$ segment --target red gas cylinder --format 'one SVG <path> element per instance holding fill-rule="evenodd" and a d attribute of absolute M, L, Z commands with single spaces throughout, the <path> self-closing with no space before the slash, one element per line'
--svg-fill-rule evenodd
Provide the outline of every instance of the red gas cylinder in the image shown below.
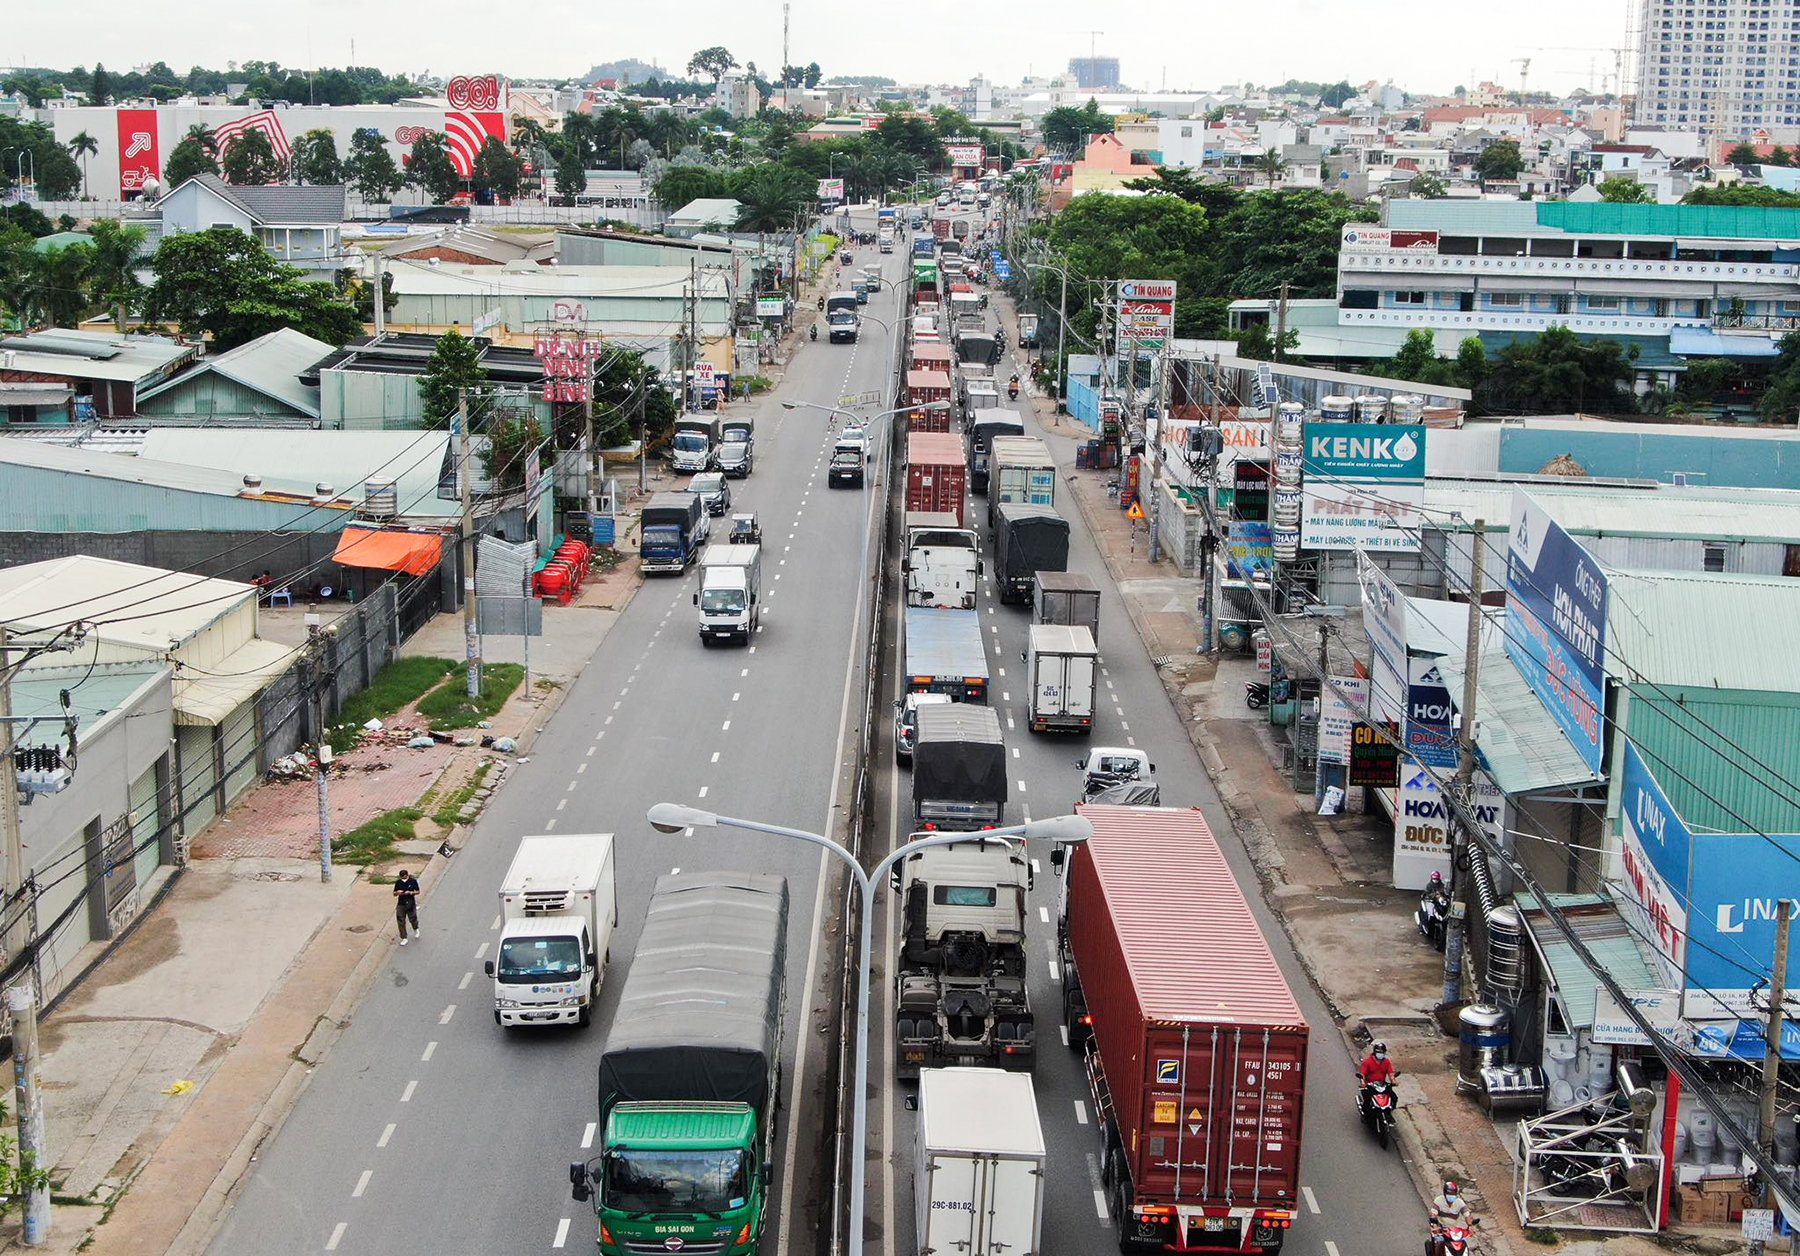
<path fill-rule="evenodd" d="M 563 580 L 563 591 L 561 600 L 566 603 L 581 587 L 581 572 L 566 560 L 552 559 L 545 567 L 546 571 L 554 569 L 560 572 Z"/>
<path fill-rule="evenodd" d="M 569 574 L 566 567 L 551 563 L 534 574 L 534 590 L 539 596 L 553 598 L 566 605 L 571 592 Z"/>
<path fill-rule="evenodd" d="M 577 567 L 586 567 L 590 554 L 590 548 L 585 542 L 571 538 L 558 547 L 555 556 L 569 558 Z"/>

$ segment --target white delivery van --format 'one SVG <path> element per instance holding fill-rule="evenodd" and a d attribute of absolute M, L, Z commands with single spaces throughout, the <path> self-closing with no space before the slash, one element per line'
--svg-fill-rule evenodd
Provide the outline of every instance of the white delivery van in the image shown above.
<path fill-rule="evenodd" d="M 1098 653 L 1090 631 L 1083 625 L 1032 624 L 1028 631 L 1028 648 L 1025 655 L 1029 688 L 1028 725 L 1032 732 L 1064 730 L 1086 734 L 1092 731 L 1097 681 Z"/>
<path fill-rule="evenodd" d="M 915 1144 L 916 1249 L 922 1252 L 958 1253 L 962 1256 L 1021 1256 L 1042 1251 L 1041 1230 L 1045 1185 L 1045 1145 L 1030 1074 L 972 1067 L 921 1070 Z"/>
<path fill-rule="evenodd" d="M 710 645 L 713 641 L 735 639 L 747 642 L 758 626 L 760 617 L 760 545 L 708 544 L 701 558 L 699 591 L 693 595 L 695 605 L 699 608 L 698 629 L 703 644 Z"/>
<path fill-rule="evenodd" d="M 574 1023 L 587 1026 L 599 991 L 617 918 L 613 834 L 571 834 L 523 837 L 499 890 L 502 920 L 495 959 L 487 960 L 484 971 L 494 980 L 495 1021 L 503 1027 Z"/>

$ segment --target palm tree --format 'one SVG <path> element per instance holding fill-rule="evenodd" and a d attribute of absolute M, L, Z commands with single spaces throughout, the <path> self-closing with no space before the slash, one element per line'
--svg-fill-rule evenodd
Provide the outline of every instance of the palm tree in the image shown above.
<path fill-rule="evenodd" d="M 792 171 L 766 164 L 741 181 L 734 193 L 740 204 L 737 230 L 764 233 L 782 232 L 791 229 L 795 209 L 810 189 L 808 180 Z"/>
<path fill-rule="evenodd" d="M 204 150 L 216 159 L 219 155 L 218 144 L 213 128 L 203 123 L 197 123 L 190 126 L 186 133 L 186 138 L 192 139 Z"/>
<path fill-rule="evenodd" d="M 97 140 L 90 134 L 84 130 L 69 140 L 66 146 L 67 150 L 81 161 L 84 199 L 88 197 L 88 182 L 87 157 L 96 154 L 99 146 Z"/>
<path fill-rule="evenodd" d="M 1267 177 L 1270 187 L 1275 185 L 1287 168 L 1287 164 L 1276 148 L 1271 147 L 1256 157 L 1253 164 L 1257 171 Z"/>
<path fill-rule="evenodd" d="M 87 244 L 75 244 L 41 253 L 33 252 L 28 259 L 26 277 L 29 305 L 52 327 L 77 325 L 91 303 L 87 288 L 94 252 Z"/>
<path fill-rule="evenodd" d="M 88 274 L 95 298 L 110 305 L 117 331 L 123 336 L 128 312 L 141 301 L 144 289 L 136 275 L 137 261 L 147 238 L 143 225 L 100 220 L 92 226 L 92 258 Z"/>

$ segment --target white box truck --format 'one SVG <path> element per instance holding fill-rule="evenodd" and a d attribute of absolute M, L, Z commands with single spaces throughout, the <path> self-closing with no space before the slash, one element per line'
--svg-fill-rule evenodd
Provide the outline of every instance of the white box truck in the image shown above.
<path fill-rule="evenodd" d="M 1045 1184 L 1045 1145 L 1030 1074 L 973 1067 L 956 1067 L 921 1071 L 915 1149 L 916 1244 L 918 1252 L 978 1256 L 1029 1256 L 1042 1251 L 1041 1231 Z"/>
<path fill-rule="evenodd" d="M 1028 648 L 1025 654 L 1029 689 L 1028 726 L 1034 732 L 1061 730 L 1086 734 L 1092 731 L 1097 686 L 1098 654 L 1091 632 L 1084 625 L 1032 624 L 1028 632 Z"/>
<path fill-rule="evenodd" d="M 502 924 L 495 957 L 485 963 L 485 973 L 494 980 L 495 1022 L 506 1029 L 524 1025 L 589 1024 L 609 955 L 610 937 L 617 923 L 616 880 L 613 834 L 523 836 L 499 890 Z"/>
<path fill-rule="evenodd" d="M 700 590 L 692 596 L 699 610 L 698 629 L 703 644 L 735 639 L 746 642 L 756 630 L 760 616 L 760 545 L 739 545 L 717 543 L 708 545 L 701 558 Z"/>

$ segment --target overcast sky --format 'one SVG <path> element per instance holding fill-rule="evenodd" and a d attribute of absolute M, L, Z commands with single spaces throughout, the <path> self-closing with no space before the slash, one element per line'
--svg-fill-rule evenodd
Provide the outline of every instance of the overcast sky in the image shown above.
<path fill-rule="evenodd" d="M 1105 29 L 1090 39 L 1096 52 L 1120 57 L 1123 77 L 1134 88 L 1205 88 L 1246 81 L 1389 79 L 1415 93 L 1447 92 L 1472 77 L 1518 85 L 1517 57 L 1530 57 L 1529 85 L 1551 91 L 1587 86 L 1610 74 L 1631 0 L 1512 0 L 1500 8 L 1464 0 L 1265 0 L 1246 5 L 1149 0 L 1126 8 L 1061 0 L 948 3 L 937 0 L 885 5 L 799 0 L 792 4 L 790 61 L 818 62 L 826 73 L 881 74 L 903 82 L 961 83 L 978 74 L 1003 84 L 1064 69 L 1070 57 L 1088 54 L 1092 23 Z M 70 9 L 37 0 L 7 0 L 0 28 L 0 65 L 128 67 L 163 60 L 178 70 L 259 59 L 302 68 L 357 63 L 398 71 L 450 74 L 496 71 L 518 78 L 578 76 L 597 63 L 631 55 L 681 72 L 693 50 L 718 43 L 765 71 L 780 64 L 782 11 L 778 0 L 541 1 L 523 5 L 486 0 L 296 0 L 268 6 L 236 0 L 76 0 Z"/>

